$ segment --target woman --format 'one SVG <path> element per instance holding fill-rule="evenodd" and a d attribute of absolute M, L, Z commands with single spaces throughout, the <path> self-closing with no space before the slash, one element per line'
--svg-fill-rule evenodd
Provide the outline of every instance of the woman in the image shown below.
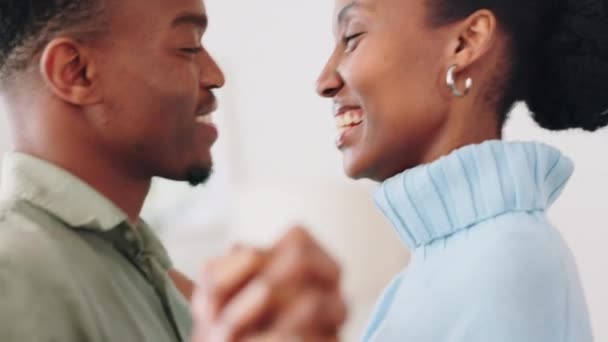
<path fill-rule="evenodd" d="M 387 288 L 379 302 L 363 340 L 367 341 L 514 342 L 584 342 L 593 340 L 585 302 L 574 261 L 556 229 L 549 223 L 545 212 L 557 198 L 572 173 L 572 162 L 555 149 L 538 143 L 501 143 L 501 129 L 514 102 L 525 101 L 539 124 L 548 129 L 581 128 L 594 131 L 608 123 L 608 2 L 596 0 L 408 0 L 338 0 L 335 26 L 336 46 L 318 82 L 318 93 L 334 101 L 338 132 L 337 145 L 343 154 L 345 172 L 352 178 L 368 178 L 382 183 L 374 196 L 379 207 L 394 225 L 400 238 L 412 251 L 412 262 Z"/>

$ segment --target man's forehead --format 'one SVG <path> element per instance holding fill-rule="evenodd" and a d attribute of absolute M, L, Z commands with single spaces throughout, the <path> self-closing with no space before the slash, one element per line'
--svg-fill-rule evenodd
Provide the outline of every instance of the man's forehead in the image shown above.
<path fill-rule="evenodd" d="M 188 11 L 189 12 L 194 12 L 200 14 L 206 14 L 206 10 L 204 1 L 200 0 L 160 0 L 167 5 L 175 11 L 180 12 Z"/>
<path fill-rule="evenodd" d="M 116 4 L 114 13 L 122 19 L 126 19 L 131 23 L 140 23 L 147 26 L 150 25 L 157 26 L 161 25 L 166 26 L 170 26 L 175 19 L 181 16 L 188 15 L 192 16 L 196 15 L 206 17 L 206 9 L 203 1 L 199 0 L 130 0 L 128 1 L 113 1 Z"/>

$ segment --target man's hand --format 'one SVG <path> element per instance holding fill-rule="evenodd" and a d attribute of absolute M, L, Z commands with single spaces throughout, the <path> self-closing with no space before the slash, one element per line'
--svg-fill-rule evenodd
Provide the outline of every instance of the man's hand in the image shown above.
<path fill-rule="evenodd" d="M 209 263 L 203 270 L 200 287 L 196 290 L 192 304 L 195 328 L 193 342 L 225 342 L 236 341 L 259 342 L 308 342 L 338 341 L 339 331 L 346 318 L 346 305 L 340 293 L 340 268 L 333 260 L 306 231 L 300 228 L 291 229 L 270 251 L 239 246 L 234 248 L 226 255 Z"/>

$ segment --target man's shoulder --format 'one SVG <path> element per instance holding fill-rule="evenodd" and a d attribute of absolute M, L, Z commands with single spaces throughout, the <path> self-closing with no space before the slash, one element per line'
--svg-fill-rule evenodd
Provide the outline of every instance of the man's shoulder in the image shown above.
<path fill-rule="evenodd" d="M 78 258 L 71 258 L 68 252 L 72 247 L 68 229 L 58 229 L 52 226 L 23 210 L 19 202 L 6 202 L 0 203 L 0 340 L 15 341 L 81 341 L 86 339 L 81 334 L 83 330 L 82 324 L 86 318 L 80 314 L 83 301 L 73 282 L 75 265 L 79 262 Z M 78 324 L 82 329 L 77 331 L 72 328 Z"/>
<path fill-rule="evenodd" d="M 67 234 L 63 234 L 51 224 L 27 215 L 22 209 L 22 203 L 11 201 L 0 202 L 0 258 L 1 272 L 19 273 L 20 277 L 25 281 L 48 276 L 62 269 L 65 265 L 62 251 L 70 242 Z"/>

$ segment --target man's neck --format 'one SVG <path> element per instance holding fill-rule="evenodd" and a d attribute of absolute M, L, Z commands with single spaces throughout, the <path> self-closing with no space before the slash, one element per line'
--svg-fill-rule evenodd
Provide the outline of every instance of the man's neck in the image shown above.
<path fill-rule="evenodd" d="M 95 135 L 85 114 L 66 104 L 47 92 L 45 86 L 25 87 L 15 87 L 7 93 L 11 100 L 6 102 L 9 121 L 13 135 L 13 145 L 15 151 L 31 155 L 49 162 L 66 170 L 86 183 L 109 200 L 126 214 L 131 222 L 137 222 L 151 184 L 151 178 L 132 172 L 133 165 L 128 157 L 117 155 L 115 151 L 104 149 L 103 144 L 93 139 Z M 31 96 L 32 92 L 41 96 Z"/>
<path fill-rule="evenodd" d="M 151 179 L 136 178 L 127 176 L 122 167 L 116 163 L 99 158 L 92 158 L 93 152 L 86 153 L 80 149 L 76 148 L 70 151 L 63 152 L 59 149 L 52 151 L 42 151 L 41 149 L 29 148 L 17 144 L 16 151 L 28 154 L 47 161 L 69 172 L 86 183 L 109 200 L 117 207 L 127 214 L 130 222 L 134 223 L 138 221 L 146 197 L 149 191 L 151 183 Z"/>

